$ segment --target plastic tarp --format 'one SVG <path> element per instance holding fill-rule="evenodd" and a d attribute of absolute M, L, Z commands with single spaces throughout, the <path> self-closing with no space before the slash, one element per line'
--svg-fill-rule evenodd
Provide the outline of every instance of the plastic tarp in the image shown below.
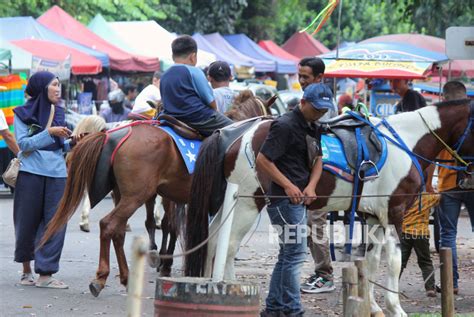
<path fill-rule="evenodd" d="M 276 72 L 284 74 L 287 73 L 297 73 L 297 63 L 294 61 L 281 58 L 275 56 L 269 53 L 263 49 L 257 44 L 244 34 L 236 34 L 234 35 L 225 35 L 224 38 L 235 48 L 247 55 L 257 59 L 264 60 L 274 61 L 276 64 Z"/>
<path fill-rule="evenodd" d="M 444 54 L 445 52 L 445 41 L 444 39 L 432 36 L 417 34 L 392 34 L 390 35 L 386 35 L 370 38 L 360 42 L 362 44 L 378 42 L 386 42 L 408 44 L 424 49 Z M 470 78 L 474 78 L 474 60 L 455 60 L 451 62 L 451 74 L 455 77 L 460 77 L 464 74 Z M 448 77 L 449 71 L 449 67 L 445 64 L 443 67 L 443 75 Z"/>
<path fill-rule="evenodd" d="M 32 64 L 32 54 L 13 44 L 12 43 L 0 40 L 0 47 L 5 48 L 10 50 L 12 54 L 11 63 L 12 71 L 17 72 L 22 71 L 26 71 L 30 69 Z"/>
<path fill-rule="evenodd" d="M 271 40 L 262 40 L 258 43 L 260 47 L 261 47 L 268 52 L 273 55 L 284 59 L 293 61 L 297 63 L 301 60 L 297 57 L 289 53 L 283 49 Z"/>
<path fill-rule="evenodd" d="M 126 44 L 121 37 L 117 34 L 103 17 L 101 14 L 97 14 L 91 21 L 88 25 L 88 28 L 93 32 L 105 40 L 118 47 L 125 51 L 132 53 L 136 53 L 132 48 Z"/>
<path fill-rule="evenodd" d="M 29 39 L 36 39 L 45 40 L 61 44 L 78 50 L 94 57 L 101 61 L 103 67 L 109 67 L 109 57 L 104 52 L 89 48 L 66 38 L 47 28 L 31 17 L 11 17 L 7 18 L 0 18 L 0 30 L 8 30 L 8 32 L 0 32 L 0 40 L 7 41 Z"/>
<path fill-rule="evenodd" d="M 59 61 L 65 60 L 70 54 L 71 58 L 71 72 L 76 75 L 97 74 L 103 70 L 100 61 L 93 57 L 76 50 L 63 45 L 48 41 L 29 39 L 24 40 L 12 41 L 12 44 L 16 45 L 36 56 L 48 59 Z"/>
<path fill-rule="evenodd" d="M 8 50 L 10 49 L 0 47 L 0 61 L 9 60 L 10 60 L 12 56 L 11 51 L 12 50 Z"/>
<path fill-rule="evenodd" d="M 276 68 L 275 62 L 267 60 L 262 60 L 253 58 L 249 56 L 245 55 L 236 49 L 231 45 L 218 33 L 213 33 L 202 36 L 213 46 L 217 48 L 232 59 L 239 62 L 240 65 L 249 66 L 253 66 L 257 72 L 275 72 Z"/>
<path fill-rule="evenodd" d="M 390 43 L 370 43 L 366 44 L 358 44 L 339 50 L 338 60 L 336 57 L 336 51 L 318 56 L 324 60 L 326 66 L 325 77 L 347 77 L 370 78 L 400 78 L 409 79 L 424 78 L 425 73 L 433 63 L 446 60 L 446 55 L 421 49 L 410 45 L 406 45 Z"/>
<path fill-rule="evenodd" d="M 172 56 L 171 43 L 176 37 L 176 35 L 169 32 L 161 26 L 156 21 L 131 21 L 129 22 L 109 22 L 108 24 L 111 29 L 122 38 L 125 43 L 135 51 L 145 56 L 158 57 L 164 60 L 169 64 L 173 64 Z M 216 60 L 216 55 L 198 49 L 198 66 L 207 66 L 211 63 Z"/>
<path fill-rule="evenodd" d="M 301 59 L 305 57 L 312 57 L 329 52 L 329 49 L 306 32 L 295 32 L 282 46 L 283 49 L 293 55 Z"/>
<path fill-rule="evenodd" d="M 159 69 L 159 62 L 158 58 L 151 58 L 130 54 L 104 40 L 75 19 L 59 7 L 55 5 L 38 18 L 38 22 L 65 37 L 91 48 L 107 53 L 110 59 L 110 68 L 119 71 L 131 71 L 152 72 Z"/>

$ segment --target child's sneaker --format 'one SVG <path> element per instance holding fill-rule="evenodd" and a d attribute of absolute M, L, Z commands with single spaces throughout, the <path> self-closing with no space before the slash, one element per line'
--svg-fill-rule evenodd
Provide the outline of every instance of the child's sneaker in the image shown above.
<path fill-rule="evenodd" d="M 307 279 L 306 282 L 301 285 L 301 291 L 307 293 L 318 293 L 331 292 L 335 290 L 335 286 L 333 281 L 329 280 L 326 279 L 316 274 L 314 274 Z"/>

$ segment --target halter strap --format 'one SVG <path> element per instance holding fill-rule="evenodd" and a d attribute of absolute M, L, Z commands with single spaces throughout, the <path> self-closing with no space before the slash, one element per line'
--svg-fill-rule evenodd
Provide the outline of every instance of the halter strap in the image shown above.
<path fill-rule="evenodd" d="M 468 163 L 467 163 L 460 157 L 458 153 L 454 150 L 445 142 L 439 136 L 436 132 L 431 129 L 424 118 L 420 112 L 418 112 L 423 122 L 428 129 L 432 135 L 434 135 L 437 139 L 453 157 L 458 161 L 466 166 L 468 166 Z M 467 128 L 469 128 L 472 121 L 469 121 Z M 467 131 L 468 131 L 468 129 L 464 130 Z"/>
<path fill-rule="evenodd" d="M 260 107 L 261 107 L 262 113 L 263 111 L 263 116 L 267 116 L 268 114 L 267 110 L 265 106 L 261 100 L 257 98 L 255 98 L 255 99 Z"/>

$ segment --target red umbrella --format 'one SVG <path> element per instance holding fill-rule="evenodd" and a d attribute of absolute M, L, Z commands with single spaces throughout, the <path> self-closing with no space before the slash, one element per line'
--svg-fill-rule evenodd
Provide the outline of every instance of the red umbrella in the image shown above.
<path fill-rule="evenodd" d="M 91 74 L 96 74 L 102 71 L 102 65 L 99 60 L 80 51 L 70 47 L 60 44 L 48 41 L 42 40 L 27 39 L 23 40 L 12 41 L 13 44 L 20 47 L 34 55 L 42 58 L 54 60 L 65 60 L 70 54 L 71 58 L 71 72 L 76 75 Z"/>
<path fill-rule="evenodd" d="M 360 42 L 361 43 L 384 42 L 392 42 L 412 45 L 421 48 L 445 54 L 445 39 L 427 35 L 415 34 L 392 34 L 390 35 L 386 35 L 370 38 Z M 474 77 L 474 61 L 470 60 L 456 60 L 451 62 L 451 72 L 452 76 L 458 77 L 462 76 L 463 71 L 469 77 Z M 447 76 L 449 71 L 447 66 L 445 64 L 443 71 L 443 75 Z"/>

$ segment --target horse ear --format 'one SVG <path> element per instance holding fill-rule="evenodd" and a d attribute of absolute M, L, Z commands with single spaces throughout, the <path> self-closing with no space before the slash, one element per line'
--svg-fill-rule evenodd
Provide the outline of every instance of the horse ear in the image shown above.
<path fill-rule="evenodd" d="M 265 102 L 266 108 L 269 109 L 275 102 L 278 97 L 277 95 L 274 95 Z"/>

